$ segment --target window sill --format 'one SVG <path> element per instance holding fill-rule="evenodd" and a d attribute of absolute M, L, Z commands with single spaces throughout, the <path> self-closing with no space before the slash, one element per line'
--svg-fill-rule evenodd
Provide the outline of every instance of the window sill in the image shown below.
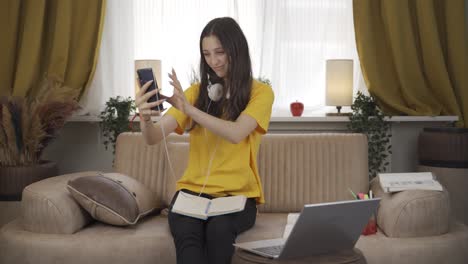
<path fill-rule="evenodd" d="M 270 123 L 302 123 L 325 122 L 349 122 L 349 118 L 346 116 L 327 116 L 324 114 L 315 114 L 317 115 L 309 116 L 296 117 L 288 116 L 272 116 Z M 455 122 L 459 120 L 458 116 L 394 116 L 388 119 L 391 122 Z M 68 122 L 100 122 L 101 120 L 98 116 L 79 116 L 75 115 L 68 119 Z M 158 121 L 160 117 L 153 117 L 153 121 Z M 136 117 L 134 122 L 138 122 L 140 117 Z"/>
<path fill-rule="evenodd" d="M 272 117 L 270 122 L 349 122 L 349 117 L 345 116 L 334 116 L 319 115 L 315 116 L 293 117 Z M 388 121 L 393 122 L 453 122 L 458 121 L 458 116 L 394 116 L 390 118 L 387 118 Z"/>

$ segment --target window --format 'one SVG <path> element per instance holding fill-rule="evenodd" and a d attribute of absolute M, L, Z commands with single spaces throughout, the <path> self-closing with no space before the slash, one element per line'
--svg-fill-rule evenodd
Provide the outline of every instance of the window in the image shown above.
<path fill-rule="evenodd" d="M 188 87 L 191 79 L 192 70 L 198 71 L 199 59 L 199 36 L 206 23 L 215 17 L 230 16 L 237 20 L 244 32 L 249 42 L 254 77 L 262 76 L 271 80 L 275 92 L 274 115 L 289 115 L 289 104 L 297 99 L 305 103 L 306 111 L 324 107 L 325 85 L 325 59 L 341 58 L 354 59 L 354 73 L 355 90 L 363 85 L 355 44 L 353 23 L 352 0 L 189 0 L 134 0 L 136 1 L 109 2 L 106 21 L 113 19 L 108 25 L 122 24 L 125 28 L 127 23 L 133 23 L 133 30 L 113 29 L 114 35 L 116 31 L 121 35 L 110 38 L 113 51 L 107 51 L 110 45 L 106 46 L 106 23 L 104 30 L 103 41 L 104 51 L 101 47 L 100 61 L 107 61 L 112 71 L 111 57 L 123 62 L 121 48 L 126 41 L 134 41 L 125 45 L 132 49 L 126 63 L 131 64 L 134 59 L 158 59 L 162 61 L 162 87 L 165 94 L 172 94 L 172 89 L 168 83 L 167 73 L 174 66 L 183 86 Z M 115 84 L 106 86 L 122 86 L 121 91 L 130 85 L 132 80 L 121 82 L 114 80 Z M 125 73 L 113 73 L 115 79 L 134 69 L 132 65 L 126 68 Z M 99 64 L 96 75 L 100 70 Z"/>

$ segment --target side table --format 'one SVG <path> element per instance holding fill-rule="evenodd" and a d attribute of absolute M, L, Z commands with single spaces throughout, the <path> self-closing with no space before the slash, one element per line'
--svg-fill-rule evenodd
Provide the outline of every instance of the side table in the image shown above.
<path fill-rule="evenodd" d="M 308 257 L 292 259 L 284 260 L 279 260 L 266 258 L 244 250 L 235 248 L 236 250 L 232 259 L 232 264 L 365 264 L 367 263 L 364 256 L 360 250 L 356 248 L 352 250 L 329 254 L 317 255 Z"/>

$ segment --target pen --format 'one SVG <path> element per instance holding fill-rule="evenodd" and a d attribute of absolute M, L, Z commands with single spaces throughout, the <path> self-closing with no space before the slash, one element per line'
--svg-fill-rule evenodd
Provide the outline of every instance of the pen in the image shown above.
<path fill-rule="evenodd" d="M 359 199 L 355 193 L 349 188 L 348 189 L 349 191 L 354 198 L 355 199 Z"/>
<path fill-rule="evenodd" d="M 211 205 L 211 201 L 209 201 L 207 206 L 205 210 L 205 214 L 207 214 Z"/>

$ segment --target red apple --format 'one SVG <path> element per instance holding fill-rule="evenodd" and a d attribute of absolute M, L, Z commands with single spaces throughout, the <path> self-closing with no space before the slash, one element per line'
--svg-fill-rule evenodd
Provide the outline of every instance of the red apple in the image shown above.
<path fill-rule="evenodd" d="M 293 116 L 301 116 L 303 112 L 304 108 L 304 107 L 303 103 L 299 102 L 296 99 L 296 102 L 291 103 L 290 106 L 290 110 Z"/>

